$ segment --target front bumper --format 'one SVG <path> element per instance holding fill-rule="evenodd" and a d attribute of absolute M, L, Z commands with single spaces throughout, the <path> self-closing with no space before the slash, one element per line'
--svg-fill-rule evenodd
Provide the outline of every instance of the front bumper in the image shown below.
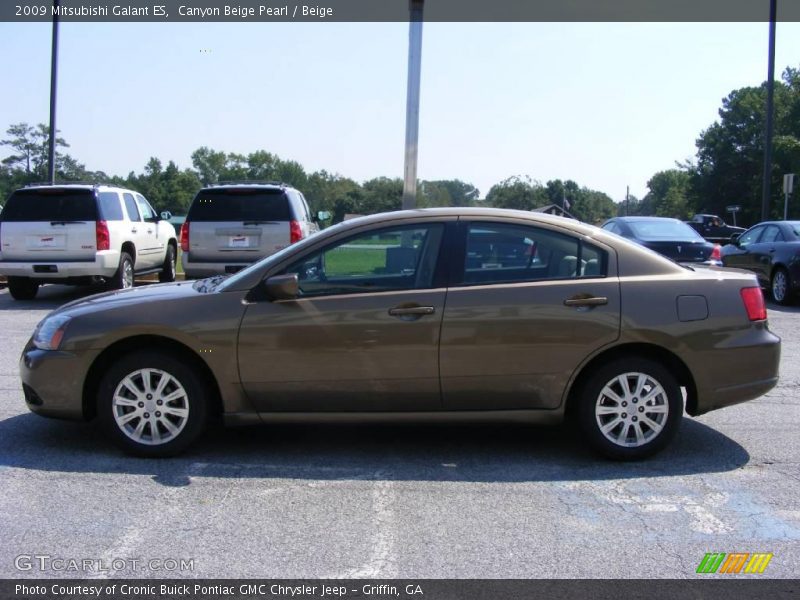
<path fill-rule="evenodd" d="M 83 387 L 87 370 L 86 366 L 92 362 L 69 352 L 39 350 L 29 342 L 21 356 L 19 368 L 27 406 L 32 412 L 49 417 L 77 420 L 85 419 L 83 401 Z"/>
<path fill-rule="evenodd" d="M 119 249 L 96 252 L 94 261 L 76 261 L 42 260 L 25 262 L 13 261 L 4 261 L 0 254 L 0 274 L 9 277 L 23 277 L 43 281 L 56 281 L 65 279 L 96 276 L 101 277 L 112 277 L 119 267 L 120 255 Z"/>

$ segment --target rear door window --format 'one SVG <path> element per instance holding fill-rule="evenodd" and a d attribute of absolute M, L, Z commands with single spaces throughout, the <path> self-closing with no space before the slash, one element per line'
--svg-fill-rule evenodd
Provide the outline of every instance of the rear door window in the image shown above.
<path fill-rule="evenodd" d="M 285 192 L 279 189 L 272 190 L 266 189 L 223 189 L 200 190 L 191 207 L 186 219 L 193 222 L 202 221 L 218 222 L 223 221 L 237 221 L 258 223 L 282 221 L 284 222 L 292 220 L 288 199 Z"/>
<path fill-rule="evenodd" d="M 123 196 L 126 209 L 128 216 L 131 221 L 141 221 L 136 202 L 132 194 L 128 193 L 124 193 Z"/>
<path fill-rule="evenodd" d="M 2 222 L 34 222 L 75 221 L 82 222 L 95 221 L 97 217 L 97 207 L 93 190 L 55 189 L 38 189 L 34 188 L 15 191 L 10 197 L 2 212 Z"/>
<path fill-rule="evenodd" d="M 98 195 L 98 200 L 101 218 L 106 221 L 120 221 L 124 220 L 124 217 L 120 202 L 118 192 L 100 192 Z"/>

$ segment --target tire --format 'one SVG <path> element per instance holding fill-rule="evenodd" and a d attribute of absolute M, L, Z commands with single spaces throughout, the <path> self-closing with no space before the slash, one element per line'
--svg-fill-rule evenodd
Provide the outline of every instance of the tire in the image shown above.
<path fill-rule="evenodd" d="M 132 288 L 134 283 L 134 267 L 132 257 L 126 252 L 121 252 L 119 266 L 116 273 L 114 275 L 108 282 L 108 289 L 112 290 L 127 289 Z"/>
<path fill-rule="evenodd" d="M 176 278 L 176 256 L 174 247 L 170 244 L 168 244 L 165 258 L 162 269 L 158 277 L 160 282 L 174 282 Z"/>
<path fill-rule="evenodd" d="M 178 358 L 156 351 L 136 351 L 116 361 L 102 379 L 98 389 L 97 408 L 100 425 L 111 440 L 129 454 L 144 457 L 169 457 L 181 453 L 201 435 L 206 428 L 208 413 L 208 398 L 203 380 L 191 366 Z"/>
<path fill-rule="evenodd" d="M 8 277 L 7 281 L 10 294 L 15 300 L 32 300 L 36 297 L 40 284 L 33 281 L 25 277 Z"/>
<path fill-rule="evenodd" d="M 770 283 L 770 290 L 773 300 L 780 305 L 787 305 L 791 303 L 791 282 L 789 274 L 783 267 L 779 267 L 773 272 Z"/>
<path fill-rule="evenodd" d="M 578 403 L 578 424 L 588 443 L 598 452 L 608 458 L 616 460 L 638 460 L 652 455 L 663 449 L 677 433 L 683 415 L 683 399 L 681 390 L 674 376 L 663 365 L 648 359 L 629 357 L 611 362 L 592 373 L 579 390 Z M 642 391 L 646 397 L 642 403 Z"/>

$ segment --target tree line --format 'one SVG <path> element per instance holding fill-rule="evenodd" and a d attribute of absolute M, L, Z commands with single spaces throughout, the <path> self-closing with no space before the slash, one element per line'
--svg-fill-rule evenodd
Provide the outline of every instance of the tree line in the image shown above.
<path fill-rule="evenodd" d="M 486 206 L 530 210 L 553 204 L 564 207 L 580 220 L 594 224 L 619 214 L 668 216 L 684 219 L 699 211 L 724 215 L 726 205 L 742 205 L 740 223 L 753 224 L 760 219 L 766 88 L 766 83 L 732 91 L 722 102 L 718 120 L 701 132 L 696 142 L 696 158 L 654 174 L 647 183 L 648 192 L 642 199 L 631 197 L 617 202 L 602 192 L 583 187 L 571 180 L 550 180 L 543 184 L 526 176 L 512 176 L 492 186 L 484 198 L 473 184 L 459 180 L 419 181 L 417 206 Z M 191 154 L 192 168 L 181 169 L 173 162 L 151 157 L 140 173 L 130 171 L 126 177 L 90 170 L 64 150 L 70 146 L 61 136 L 56 138 L 56 169 L 58 181 L 90 181 L 105 182 L 132 188 L 144 194 L 158 209 L 184 215 L 194 195 L 202 186 L 227 181 L 284 181 L 305 193 L 313 212 L 329 211 L 333 222 L 340 222 L 346 214 L 369 214 L 401 208 L 403 181 L 399 178 L 378 177 L 362 182 L 323 170 L 308 173 L 300 163 L 260 150 L 247 154 L 220 151 L 201 146 Z M 800 70 L 787 67 L 775 88 L 775 128 L 771 207 L 774 218 L 782 214 L 781 178 L 784 173 L 800 173 Z M 0 198 L 6 198 L 11 191 L 26 184 L 46 180 L 49 129 L 46 125 L 11 124 L 0 142 L 11 153 L 0 162 Z M 789 212 L 800 217 L 800 209 Z"/>

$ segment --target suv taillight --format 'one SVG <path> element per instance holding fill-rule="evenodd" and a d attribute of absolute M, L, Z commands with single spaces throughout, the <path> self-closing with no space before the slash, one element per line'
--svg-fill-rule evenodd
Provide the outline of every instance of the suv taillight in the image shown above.
<path fill-rule="evenodd" d="M 181 226 L 180 235 L 180 245 L 183 252 L 189 252 L 189 222 L 185 221 Z"/>
<path fill-rule="evenodd" d="M 293 244 L 303 239 L 303 233 L 299 222 L 293 219 L 290 223 L 290 244 Z"/>
<path fill-rule="evenodd" d="M 715 244 L 711 253 L 709 260 L 716 261 L 720 261 L 721 259 L 721 247 L 719 244 Z"/>
<path fill-rule="evenodd" d="M 107 222 L 103 220 L 98 220 L 96 223 L 96 248 L 98 251 L 110 249 L 110 236 Z"/>
<path fill-rule="evenodd" d="M 768 319 L 763 294 L 760 287 L 749 287 L 740 289 L 741 297 L 748 315 L 749 320 L 753 321 L 764 320 Z"/>

